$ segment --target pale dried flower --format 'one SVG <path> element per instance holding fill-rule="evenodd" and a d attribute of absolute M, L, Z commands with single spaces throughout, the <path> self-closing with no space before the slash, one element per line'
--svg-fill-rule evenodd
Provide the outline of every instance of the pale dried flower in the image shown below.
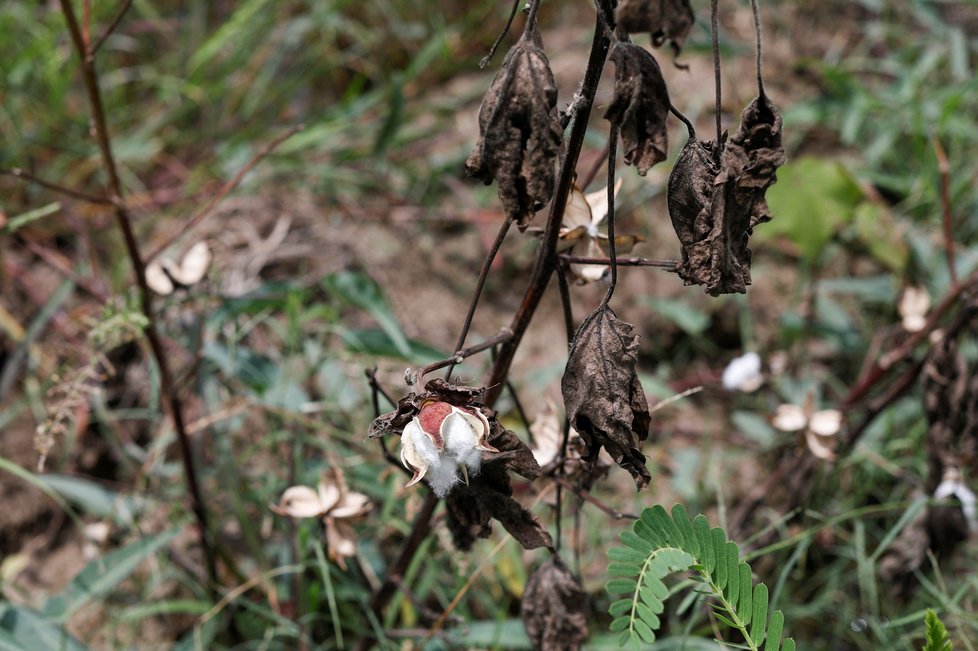
<path fill-rule="evenodd" d="M 902 327 L 909 332 L 919 332 L 925 328 L 927 320 L 927 314 L 930 308 L 930 294 L 924 286 L 907 286 L 902 293 L 898 305 L 898 312 L 902 320 Z"/>
<path fill-rule="evenodd" d="M 785 432 L 803 432 L 806 444 L 810 451 L 818 458 L 829 461 L 834 460 L 836 456 L 834 451 L 836 434 L 840 431 L 843 421 L 843 414 L 836 409 L 814 410 L 814 394 L 810 391 L 806 397 L 804 406 L 792 404 L 780 404 L 771 422 L 775 428 Z"/>
<path fill-rule="evenodd" d="M 299 519 L 312 518 L 321 518 L 325 526 L 328 554 L 341 568 L 346 569 L 345 559 L 356 554 L 356 535 L 348 520 L 362 516 L 370 510 L 369 499 L 366 495 L 348 490 L 342 471 L 338 468 L 333 468 L 325 473 L 315 489 L 301 485 L 289 487 L 283 494 L 278 504 L 269 506 L 277 514 Z"/>
<path fill-rule="evenodd" d="M 587 194 L 575 187 L 568 198 L 559 234 L 558 252 L 586 258 L 608 258 L 608 235 L 598 230 L 608 214 L 608 193 L 606 188 Z M 595 282 L 603 278 L 609 271 L 608 265 L 582 264 L 570 263 L 570 274 L 581 284 Z M 642 236 L 632 235 L 618 235 L 615 240 L 616 252 L 620 254 L 629 253 L 636 243 L 643 241 Z M 621 188 L 622 182 L 620 178 L 613 189 L 616 197 Z"/>
<path fill-rule="evenodd" d="M 162 257 L 149 263 L 144 270 L 146 281 L 150 289 L 159 294 L 165 296 L 173 293 L 176 288 L 191 286 L 201 281 L 206 274 L 212 259 L 212 255 L 205 241 L 200 241 L 193 245 L 178 262 L 168 257 Z"/>

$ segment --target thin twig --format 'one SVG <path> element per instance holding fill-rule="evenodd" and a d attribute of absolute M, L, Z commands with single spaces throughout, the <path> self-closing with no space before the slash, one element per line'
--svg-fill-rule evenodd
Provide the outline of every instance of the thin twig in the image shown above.
<path fill-rule="evenodd" d="M 196 518 L 199 538 L 207 570 L 210 592 L 216 596 L 218 583 L 216 556 L 208 525 L 207 515 L 197 477 L 190 440 L 185 426 L 182 406 L 169 364 L 169 359 L 160 338 L 153 303 L 153 296 L 146 281 L 145 266 L 133 229 L 130 216 L 122 200 L 122 185 L 117 172 L 95 67 L 73 9 L 71 0 L 59 0 L 80 62 L 93 119 L 94 135 L 99 147 L 108 182 L 108 190 L 113 203 L 116 222 L 124 237 L 127 254 L 133 267 L 140 293 L 142 311 L 147 320 L 145 333 L 159 370 L 161 397 L 170 412 L 180 449 L 192 510 Z"/>
<path fill-rule="evenodd" d="M 589 491 L 585 490 L 580 487 L 573 484 L 562 477 L 554 477 L 553 480 L 556 484 L 572 492 L 583 500 L 595 506 L 615 520 L 637 520 L 640 518 L 635 514 L 619 511 L 607 505 L 592 495 Z"/>
<path fill-rule="evenodd" d="M 612 123 L 609 136 L 607 165 L 608 175 L 607 188 L 608 206 L 607 211 L 609 255 L 611 272 L 610 283 L 605 296 L 602 302 L 602 306 L 607 306 L 616 289 L 618 276 L 617 251 L 615 236 L 615 168 L 619 128 L 617 123 Z"/>
<path fill-rule="evenodd" d="M 751 4 L 756 38 L 756 50 L 755 54 L 756 74 L 759 97 L 764 97 L 765 93 L 762 74 L 762 36 L 759 0 L 751 0 Z"/>
<path fill-rule="evenodd" d="M 415 376 L 415 384 L 421 387 L 424 376 L 433 371 L 452 365 L 458 364 L 468 357 L 484 351 L 509 340 L 513 335 L 512 331 L 507 327 L 501 328 L 496 334 L 480 343 L 461 350 L 456 351 L 452 357 L 434 362 L 424 367 L 417 372 Z"/>
<path fill-rule="evenodd" d="M 944 149 L 939 139 L 935 137 L 934 142 L 935 154 L 937 158 L 940 181 L 940 193 L 942 212 L 942 220 L 944 243 L 950 280 L 952 287 L 958 284 L 955 259 L 955 247 L 953 235 L 953 221 L 950 194 L 949 162 Z"/>
<path fill-rule="evenodd" d="M 39 185 L 46 188 L 73 198 L 100 205 L 114 205 L 113 200 L 107 197 L 97 196 L 56 184 L 33 175 L 20 168 L 12 168 L 8 169 L 0 170 L 0 174 L 4 174 Z"/>
<path fill-rule="evenodd" d="M 119 10 L 116 15 L 100 36 L 96 40 L 89 49 L 89 56 L 94 57 L 97 52 L 106 40 L 116 29 L 132 4 L 132 0 L 124 0 Z"/>
<path fill-rule="evenodd" d="M 714 71 L 715 93 L 716 148 L 715 149 L 715 156 L 719 156 L 720 146 L 722 138 L 721 113 L 721 77 L 718 28 L 719 30 L 718 9 L 718 0 L 711 0 L 711 21 L 712 47 Z"/>
<path fill-rule="evenodd" d="M 508 33 L 519 7 L 523 0 L 514 0 L 510 15 L 505 26 L 492 45 L 488 53 L 484 58 L 480 60 L 479 68 L 484 69 L 491 61 L 497 49 L 506 35 Z"/>
<path fill-rule="evenodd" d="M 266 145 L 229 181 L 194 215 L 182 226 L 180 230 L 165 241 L 145 257 L 146 264 L 151 262 L 204 219 L 216 206 L 221 201 L 234 189 L 255 166 L 268 156 L 279 146 L 287 140 L 304 129 L 304 124 L 298 124 Z"/>
<path fill-rule="evenodd" d="M 617 266 L 657 267 L 669 271 L 675 271 L 678 266 L 678 261 L 674 260 L 662 260 L 650 259 L 642 257 L 631 257 L 627 258 L 617 258 Z M 611 264 L 611 258 L 597 258 L 578 256 L 567 254 L 559 254 L 560 260 L 567 263 L 606 266 Z"/>
<path fill-rule="evenodd" d="M 461 329 L 454 348 L 457 352 L 463 347 L 482 294 L 491 266 L 513 222 L 513 216 L 507 215 L 484 261 Z M 446 381 L 450 379 L 455 366 L 454 362 L 449 366 L 445 376 Z"/>
<path fill-rule="evenodd" d="M 689 140 L 695 139 L 696 135 L 694 125 L 685 115 L 674 106 L 670 104 L 669 111 L 687 127 Z"/>

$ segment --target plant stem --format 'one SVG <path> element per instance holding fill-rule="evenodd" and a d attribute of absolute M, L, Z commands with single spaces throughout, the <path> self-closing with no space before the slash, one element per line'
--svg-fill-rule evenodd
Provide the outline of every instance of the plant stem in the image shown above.
<path fill-rule="evenodd" d="M 450 365 L 454 365 L 460 363 L 466 358 L 505 342 L 512 338 L 513 334 L 509 328 L 505 327 L 491 337 L 466 349 L 456 351 L 452 357 L 432 363 L 424 367 L 417 372 L 416 376 L 415 384 L 421 386 L 423 381 L 423 377 L 431 372 Z"/>
<path fill-rule="evenodd" d="M 950 195 L 949 162 L 944 149 L 939 139 L 935 138 L 934 146 L 940 178 L 940 193 L 942 212 L 942 222 L 944 242 L 949 276 L 952 287 L 958 284 L 955 259 L 955 248 L 953 236 L 953 220 Z"/>
<path fill-rule="evenodd" d="M 674 260 L 659 260 L 640 257 L 631 257 L 627 258 L 618 258 L 616 261 L 618 266 L 658 267 L 668 271 L 674 271 L 678 265 L 678 261 Z M 577 264 L 600 265 L 606 266 L 611 264 L 611 258 L 595 258 L 562 254 L 558 256 L 562 262 Z"/>
<path fill-rule="evenodd" d="M 561 166 L 558 182 L 542 240 L 525 294 L 510 326 L 513 336 L 499 347 L 499 353 L 491 370 L 487 385 L 486 402 L 490 407 L 499 396 L 521 340 L 534 315 L 557 264 L 556 244 L 568 197 L 573 185 L 577 163 L 582 147 L 594 98 L 610 46 L 610 36 L 604 21 L 600 16 L 600 11 L 610 11 L 610 0 L 599 0 L 599 10 L 590 54 L 579 97 L 580 99 L 568 139 L 568 144 Z"/>
<path fill-rule="evenodd" d="M 160 336 L 153 306 L 153 298 L 145 277 L 145 267 L 132 226 L 132 221 L 122 199 L 122 189 L 112 150 L 92 52 L 84 39 L 70 0 L 60 0 L 72 40 L 81 61 L 83 77 L 92 113 L 94 132 L 108 179 L 108 188 L 117 224 L 124 237 L 127 254 L 133 267 L 140 293 L 142 311 L 147 320 L 146 336 L 160 373 L 160 390 L 173 422 L 180 448 L 192 510 L 196 517 L 199 541 L 205 559 L 210 593 L 216 594 L 218 582 L 215 554 L 208 526 L 207 516 L 194 465 L 192 447 L 185 425 L 182 407 Z"/>
<path fill-rule="evenodd" d="M 513 221 L 512 216 L 507 216 L 500 229 L 483 263 L 467 312 L 465 319 L 454 348 L 455 352 L 461 350 L 464 345 L 468 333 L 491 267 L 496 255 L 504 240 Z M 456 364 L 452 363 L 448 368 L 444 379 L 449 380 Z"/>
<path fill-rule="evenodd" d="M 712 48 L 714 71 L 715 93 L 715 105 L 716 139 L 715 156 L 719 157 L 720 147 L 722 137 L 721 114 L 721 76 L 718 31 L 719 27 L 718 14 L 718 0 L 711 0 L 711 20 Z"/>
<path fill-rule="evenodd" d="M 608 145 L 608 156 L 607 163 L 608 177 L 607 186 L 608 206 L 607 210 L 609 254 L 611 273 L 610 285 L 602 302 L 602 306 L 607 306 L 614 293 L 617 285 L 618 271 L 615 236 L 615 161 L 617 153 L 617 144 L 619 129 L 617 123 L 613 123 L 611 127 Z"/>
<path fill-rule="evenodd" d="M 82 200 L 90 203 L 102 205 L 115 205 L 112 199 L 89 194 L 48 181 L 33 175 L 19 168 L 8 169 L 0 170 L 0 174 L 4 174 L 39 185 L 48 189 L 76 199 Z"/>

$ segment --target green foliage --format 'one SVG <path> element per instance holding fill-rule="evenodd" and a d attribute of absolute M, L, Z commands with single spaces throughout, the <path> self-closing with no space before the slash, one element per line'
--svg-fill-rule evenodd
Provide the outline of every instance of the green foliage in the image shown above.
<path fill-rule="evenodd" d="M 944 624 L 933 610 L 927 609 L 925 613 L 925 631 L 926 641 L 922 651 L 952 651 L 953 647 L 950 640 L 948 632 Z"/>
<path fill-rule="evenodd" d="M 609 612 L 613 618 L 610 630 L 620 633 L 619 645 L 646 643 L 651 645 L 661 624 L 659 616 L 664 610 L 664 602 L 671 592 L 663 580 L 669 574 L 692 570 L 694 581 L 700 584 L 699 591 L 709 602 L 717 619 L 740 633 L 748 649 L 770 651 L 794 651 L 793 639 L 781 640 L 784 620 L 781 610 L 768 615 L 768 587 L 761 582 L 754 586 L 750 566 L 740 559 L 739 550 L 720 527 L 710 528 L 705 516 L 699 515 L 691 521 L 684 506 L 678 504 L 673 507 L 671 517 L 660 504 L 644 510 L 632 529 L 622 532 L 620 538 L 624 546 L 608 550 L 610 580 L 605 587 L 611 595 L 625 595 L 610 603 Z"/>

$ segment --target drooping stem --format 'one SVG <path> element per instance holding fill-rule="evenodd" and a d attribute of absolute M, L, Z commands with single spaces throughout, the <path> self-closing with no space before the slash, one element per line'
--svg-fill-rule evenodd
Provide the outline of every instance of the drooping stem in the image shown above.
<path fill-rule="evenodd" d="M 751 5 L 753 14 L 753 18 L 756 40 L 756 50 L 755 54 L 756 74 L 759 96 L 764 98 L 765 94 L 763 83 L 762 70 L 762 39 L 761 22 L 759 4 L 759 0 L 751 0 Z"/>
<path fill-rule="evenodd" d="M 522 0 L 514 0 L 510 14 L 505 26 L 492 45 L 487 55 L 480 61 L 479 65 L 480 69 L 484 69 L 491 61 L 502 41 L 510 29 Z"/>
<path fill-rule="evenodd" d="M 608 149 L 608 183 L 607 187 L 608 203 L 607 219 L 608 223 L 609 254 L 611 273 L 610 284 L 601 306 L 607 306 L 615 291 L 618 277 L 618 269 L 616 252 L 615 229 L 615 161 L 617 153 L 617 144 L 619 128 L 617 123 L 612 123 Z"/>
<path fill-rule="evenodd" d="M 721 112 L 721 74 L 719 48 L 719 39 L 718 32 L 719 28 L 718 9 L 718 0 L 711 0 L 711 26 L 715 89 L 715 110 L 716 132 L 716 142 L 715 155 L 719 157 L 720 145 L 722 137 Z"/>
<path fill-rule="evenodd" d="M 59 0 L 74 46 L 80 59 L 83 78 L 91 109 L 94 135 L 100 150 L 103 166 L 108 179 L 109 198 L 113 202 L 115 219 L 124 238 L 127 255 L 133 267 L 141 299 L 141 309 L 147 321 L 145 333 L 160 374 L 160 390 L 173 422 L 180 449 L 192 509 L 197 522 L 199 541 L 204 556 L 211 593 L 216 593 L 218 582 L 215 553 L 209 529 L 207 515 L 197 477 L 191 444 L 185 424 L 182 406 L 166 353 L 159 335 L 152 295 L 146 280 L 145 267 L 133 229 L 130 215 L 122 200 L 122 188 L 113 154 L 92 51 L 83 35 L 70 0 Z"/>
<path fill-rule="evenodd" d="M 453 351 L 459 351 L 463 347 L 478 305 L 492 264 L 513 222 L 512 216 L 507 215 L 484 261 L 461 329 Z M 455 366 L 454 362 L 449 366 L 445 376 L 446 381 L 450 379 Z"/>
<path fill-rule="evenodd" d="M 587 68 L 579 95 L 579 100 L 562 162 L 557 185 L 542 240 L 525 294 L 510 326 L 513 336 L 501 345 L 487 383 L 486 402 L 491 406 L 498 397 L 508 375 L 515 353 L 538 306 L 557 264 L 556 246 L 560 227 L 569 195 L 573 185 L 576 167 L 582 147 L 594 98 L 610 45 L 610 36 L 603 20 L 598 16 Z M 600 11 L 610 11 L 610 0 L 599 0 Z"/>
<path fill-rule="evenodd" d="M 532 2 L 528 13 L 524 30 L 524 36 L 528 35 L 534 27 L 541 0 L 532 0 Z"/>

